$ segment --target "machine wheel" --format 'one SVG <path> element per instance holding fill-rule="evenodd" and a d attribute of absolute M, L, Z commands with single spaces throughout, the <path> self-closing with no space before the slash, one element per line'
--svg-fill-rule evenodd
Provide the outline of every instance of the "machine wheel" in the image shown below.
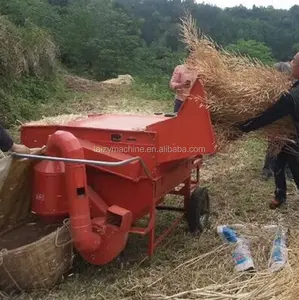
<path fill-rule="evenodd" d="M 186 207 L 186 219 L 191 233 L 202 233 L 204 229 L 208 224 L 210 213 L 210 200 L 207 188 L 197 187 L 192 193 Z"/>

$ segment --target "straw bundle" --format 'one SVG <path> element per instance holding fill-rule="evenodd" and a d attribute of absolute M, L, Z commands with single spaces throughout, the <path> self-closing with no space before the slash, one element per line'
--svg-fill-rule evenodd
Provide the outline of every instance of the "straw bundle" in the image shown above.
<path fill-rule="evenodd" d="M 225 135 L 226 142 L 232 139 L 240 137 L 241 133 L 234 129 L 234 125 L 238 122 L 242 122 L 261 113 L 277 100 L 280 96 L 288 90 L 291 85 L 290 80 L 288 76 L 275 70 L 274 68 L 266 66 L 257 60 L 227 52 L 208 37 L 199 33 L 194 22 L 189 15 L 182 22 L 182 32 L 183 40 L 192 51 L 186 63 L 191 69 L 196 70 L 204 86 L 206 93 L 207 106 L 211 114 L 212 120 L 217 132 L 218 130 Z M 295 131 L 290 118 L 284 118 L 260 130 L 263 137 L 270 137 L 279 140 L 287 139 Z M 224 134 L 225 131 L 230 133 Z"/>

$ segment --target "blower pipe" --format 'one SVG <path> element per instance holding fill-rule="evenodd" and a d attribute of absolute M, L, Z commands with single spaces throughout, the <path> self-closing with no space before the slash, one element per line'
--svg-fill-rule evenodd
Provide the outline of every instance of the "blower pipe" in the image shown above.
<path fill-rule="evenodd" d="M 68 201 L 71 226 L 74 243 L 78 251 L 93 253 L 99 250 L 102 240 L 101 236 L 93 232 L 90 214 L 89 199 L 87 195 L 87 182 L 85 165 L 81 163 L 65 163 L 65 175 L 66 193 Z M 84 151 L 79 141 L 72 133 L 59 130 L 50 136 L 47 143 L 47 153 L 54 156 L 62 155 L 64 157 L 69 158 L 84 159 Z"/>

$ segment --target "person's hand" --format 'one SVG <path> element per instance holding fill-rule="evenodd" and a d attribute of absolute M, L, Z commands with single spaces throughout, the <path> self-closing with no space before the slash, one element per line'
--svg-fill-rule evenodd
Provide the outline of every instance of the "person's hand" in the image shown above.
<path fill-rule="evenodd" d="M 177 89 L 189 88 L 191 86 L 191 82 L 192 81 L 189 80 L 185 81 L 185 83 L 183 83 L 177 86 Z"/>
<path fill-rule="evenodd" d="M 243 125 L 238 125 L 238 129 L 242 132 L 247 133 L 249 132 L 248 127 L 247 129 L 246 125 L 242 124 Z"/>
<path fill-rule="evenodd" d="M 236 123 L 234 126 L 236 129 L 242 132 L 247 133 L 250 131 L 248 127 L 248 124 L 249 126 L 250 122 L 243 122 L 241 123 Z"/>
<path fill-rule="evenodd" d="M 46 147 L 46 146 L 41 147 L 43 148 L 31 148 L 30 150 L 30 154 L 36 155 L 40 155 L 45 153 L 47 148 Z"/>
<path fill-rule="evenodd" d="M 184 86 L 184 88 L 189 88 L 191 86 L 191 82 L 192 81 L 189 80 L 185 81 Z"/>

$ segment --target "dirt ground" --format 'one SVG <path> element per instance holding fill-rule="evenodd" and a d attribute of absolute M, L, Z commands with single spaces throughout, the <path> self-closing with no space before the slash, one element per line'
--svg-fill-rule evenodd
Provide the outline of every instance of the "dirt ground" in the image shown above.
<path fill-rule="evenodd" d="M 242 223 L 247 224 L 275 224 L 282 222 L 292 225 L 297 223 L 297 213 L 299 206 L 294 185 L 288 181 L 289 202 L 287 208 L 277 211 L 270 211 L 267 206 L 269 200 L 273 197 L 274 183 L 272 178 L 267 182 L 261 181 L 261 171 L 265 150 L 265 143 L 250 137 L 236 143 L 228 153 L 221 153 L 207 159 L 201 171 L 201 185 L 208 187 L 211 199 L 212 211 L 210 226 L 201 236 L 194 236 L 188 233 L 186 223 L 182 222 L 173 234 L 159 246 L 151 260 L 146 256 L 147 238 L 131 235 L 123 257 L 103 267 L 89 265 L 78 256 L 75 257 L 73 268 L 63 282 L 50 291 L 42 291 L 21 295 L 14 299 L 23 300 L 35 299 L 46 300 L 75 300 L 104 299 L 108 300 L 133 299 L 208 299 L 203 296 L 199 297 L 184 295 L 185 291 L 197 289 L 208 285 L 225 282 L 236 276 L 234 272 L 230 251 L 224 248 L 216 230 L 217 225 Z M 150 113 L 158 111 L 168 112 L 172 111 L 172 99 L 164 102 L 154 100 L 146 101 L 137 98 L 130 92 L 120 93 L 116 91 L 111 93 L 105 92 L 100 92 L 85 94 L 78 94 L 66 104 L 62 104 L 59 108 L 59 113 L 76 113 L 123 112 Z M 158 230 L 162 229 L 169 224 L 176 214 L 169 212 L 160 212 L 158 220 Z M 48 106 L 44 108 L 49 113 L 57 111 L 57 106 Z M 268 250 L 263 249 L 265 256 L 269 255 Z M 183 293 L 180 297 L 176 296 L 169 297 L 178 293 Z M 173 202 L 177 200 L 172 197 L 168 201 Z M 212 299 L 232 299 L 227 297 Z"/>

